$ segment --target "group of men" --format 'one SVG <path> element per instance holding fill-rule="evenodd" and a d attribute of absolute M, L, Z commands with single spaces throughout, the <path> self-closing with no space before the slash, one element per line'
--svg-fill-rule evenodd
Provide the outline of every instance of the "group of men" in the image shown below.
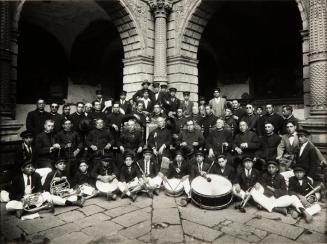
<path fill-rule="evenodd" d="M 121 92 L 119 101 L 109 102 L 104 98 L 101 91 L 97 91 L 95 100 L 91 103 L 78 102 L 74 113 L 70 115 L 70 105 L 64 105 L 62 114 L 58 114 L 59 104 L 55 103 L 50 104 L 50 112 L 45 112 L 45 101 L 38 98 L 36 110 L 29 112 L 26 121 L 26 130 L 21 134 L 23 142 L 17 153 L 18 176 L 21 188 L 14 188 L 17 183 L 14 179 L 9 190 L 9 199 L 19 201 L 24 195 L 39 192 L 47 193 L 44 198 L 58 205 L 83 205 L 83 198 L 80 193 L 75 200 L 68 200 L 53 193 L 51 187 L 56 181 L 65 180 L 69 182 L 71 187 L 88 184 L 94 190 L 88 195 L 95 196 L 102 192 L 99 188 L 115 185 L 115 189 L 106 192 L 107 198 L 115 200 L 119 190 L 122 197 L 127 196 L 134 201 L 139 191 L 144 191 L 151 197 L 159 192 L 162 182 L 167 182 L 171 179 L 179 179 L 179 184 L 183 185 L 186 196 L 180 203 L 185 207 L 191 200 L 191 182 L 196 176 L 204 177 L 208 174 L 217 174 L 227 178 L 233 183 L 233 194 L 243 201 L 238 206 L 242 212 L 247 201 L 250 197 L 255 203 L 269 211 L 276 211 L 287 215 L 286 206 L 293 209 L 292 216 L 303 215 L 308 223 L 312 220 L 312 215 L 319 211 L 309 209 L 306 194 L 312 190 L 320 179 L 318 171 L 326 162 L 319 150 L 309 141 L 309 132 L 299 129 L 298 120 L 292 115 L 293 109 L 288 105 L 282 106 L 282 115 L 275 113 L 273 104 L 255 107 L 251 103 L 242 108 L 237 100 L 228 101 L 221 96 L 220 88 L 213 90 L 213 97 L 208 103 L 201 97 L 197 105 L 190 100 L 190 92 L 184 91 L 182 101 L 176 97 L 177 89 L 154 83 L 151 91 L 149 81 L 144 81 L 140 90 L 136 92 L 130 100 L 126 100 L 126 91 Z M 30 175 L 33 179 L 28 182 Z M 20 204 L 18 210 L 22 209 Z"/>

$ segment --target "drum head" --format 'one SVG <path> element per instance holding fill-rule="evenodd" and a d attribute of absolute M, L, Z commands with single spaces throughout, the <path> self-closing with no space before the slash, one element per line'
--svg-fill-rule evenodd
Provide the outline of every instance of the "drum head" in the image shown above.
<path fill-rule="evenodd" d="M 207 176 L 211 178 L 211 180 L 209 183 L 204 177 L 200 176 L 199 176 L 193 179 L 191 183 L 191 190 L 202 195 L 209 196 L 219 196 L 227 194 L 232 191 L 232 184 L 229 180 L 222 176 L 213 174 L 208 174 Z"/>
<path fill-rule="evenodd" d="M 96 184 L 96 188 L 101 192 L 106 193 L 110 193 L 115 191 L 116 189 L 117 191 L 118 185 L 117 186 L 118 181 L 116 179 L 110 183 L 105 183 L 101 181 L 97 181 Z"/>
<path fill-rule="evenodd" d="M 168 179 L 169 184 L 165 181 L 163 181 L 164 188 L 169 191 L 173 191 L 178 192 L 183 190 L 183 185 L 184 184 L 180 183 L 180 179 L 176 179 L 174 178 L 172 179 Z"/>

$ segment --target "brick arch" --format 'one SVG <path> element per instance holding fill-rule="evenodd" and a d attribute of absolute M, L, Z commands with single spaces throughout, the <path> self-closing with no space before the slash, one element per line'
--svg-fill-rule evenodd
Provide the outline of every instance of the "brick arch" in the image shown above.
<path fill-rule="evenodd" d="M 186 14 L 185 21 L 181 29 L 179 39 L 177 42 L 177 51 L 183 56 L 189 57 L 195 59 L 197 58 L 197 53 L 202 34 L 206 26 L 217 9 L 222 2 L 218 1 L 204 0 L 195 0 Z M 308 31 L 308 22 L 309 24 L 308 15 L 303 0 L 294 0 L 297 4 L 302 21 L 302 31 Z"/>

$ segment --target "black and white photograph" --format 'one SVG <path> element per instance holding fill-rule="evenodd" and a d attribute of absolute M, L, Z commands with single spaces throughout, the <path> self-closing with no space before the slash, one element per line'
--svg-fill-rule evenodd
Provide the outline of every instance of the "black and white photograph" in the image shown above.
<path fill-rule="evenodd" d="M 0 243 L 67 244 L 175 244 L 312 243 L 327 243 L 327 0 L 0 0 L 0 142 Z"/>

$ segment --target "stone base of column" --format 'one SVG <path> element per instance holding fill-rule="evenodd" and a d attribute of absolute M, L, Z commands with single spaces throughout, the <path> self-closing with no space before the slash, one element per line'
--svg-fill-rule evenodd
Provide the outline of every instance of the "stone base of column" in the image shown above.
<path fill-rule="evenodd" d="M 21 140 L 19 135 L 18 134 L 19 129 L 24 125 L 20 123 L 18 123 L 18 121 L 10 119 L 11 118 L 5 118 L 1 117 L 0 129 L 1 133 L 1 137 L 0 139 L 1 143 L 10 142 L 20 141 Z"/>
<path fill-rule="evenodd" d="M 326 114 L 322 114 L 316 115 L 311 114 L 306 120 L 300 122 L 300 126 L 301 125 L 303 129 L 308 130 L 311 134 L 311 140 L 320 150 L 326 157 L 327 153 L 327 116 Z"/>

